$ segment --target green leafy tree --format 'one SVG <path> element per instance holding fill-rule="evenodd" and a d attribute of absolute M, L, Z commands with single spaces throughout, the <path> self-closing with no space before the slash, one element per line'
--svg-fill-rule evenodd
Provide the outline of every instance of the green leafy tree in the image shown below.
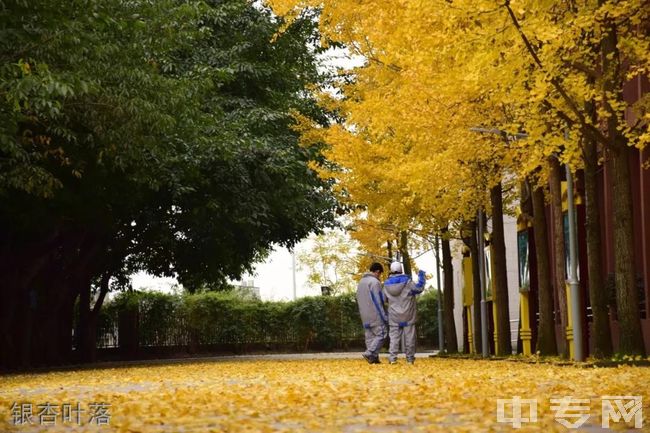
<path fill-rule="evenodd" d="M 329 191 L 331 186 L 308 167 L 323 162 L 319 144 L 302 147 L 293 128 L 293 112 L 326 123 L 326 113 L 317 108 L 309 89 L 324 84 L 315 62 L 318 50 L 310 43 L 317 39 L 314 21 L 307 15 L 296 21 L 278 39 L 273 37 L 283 22 L 242 0 L 215 2 L 184 2 L 165 0 L 159 2 L 85 1 L 7 2 L 1 7 L 0 113 L 0 194 L 5 205 L 0 212 L 0 255 L 2 352 L 0 364 L 9 366 L 61 362 L 72 359 L 70 333 L 75 302 L 80 303 L 76 346 L 82 359 L 93 359 L 96 319 L 107 291 L 128 285 L 128 275 L 141 269 L 157 275 L 176 275 L 187 288 L 216 283 L 240 276 L 274 244 L 291 246 L 310 233 L 330 224 L 335 203 Z"/>

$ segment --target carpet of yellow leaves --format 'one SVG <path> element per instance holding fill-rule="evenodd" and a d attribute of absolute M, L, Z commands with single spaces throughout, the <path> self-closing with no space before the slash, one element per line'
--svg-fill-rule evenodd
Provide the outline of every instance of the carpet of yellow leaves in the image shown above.
<path fill-rule="evenodd" d="M 369 365 L 360 359 L 329 359 L 325 360 L 273 360 L 208 362 L 72 371 L 0 377 L 0 432 L 7 432 L 226 432 L 356 432 L 511 431 L 513 425 L 496 423 L 496 400 L 518 397 L 538 400 L 538 422 L 524 424 L 520 431 L 568 431 L 555 420 L 549 399 L 567 396 L 591 400 L 589 421 L 578 431 L 596 432 L 601 431 L 601 397 L 609 395 L 639 395 L 643 396 L 644 431 L 647 431 L 650 396 L 650 368 L 637 367 L 599 368 L 581 368 L 511 362 L 443 359 L 418 359 L 415 365 Z M 10 408 L 14 402 L 30 403 L 35 406 L 47 402 L 57 405 L 80 402 L 83 408 L 91 402 L 110 403 L 110 424 L 106 426 L 63 424 L 58 419 L 57 426 L 13 425 Z M 625 423 L 619 423 L 617 428 L 626 428 Z"/>

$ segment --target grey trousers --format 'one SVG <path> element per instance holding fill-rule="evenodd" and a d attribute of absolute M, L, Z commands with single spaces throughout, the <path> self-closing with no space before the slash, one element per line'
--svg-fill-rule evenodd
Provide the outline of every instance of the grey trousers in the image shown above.
<path fill-rule="evenodd" d="M 367 350 L 365 351 L 365 355 L 372 356 L 378 356 L 379 352 L 382 347 L 387 336 L 386 327 L 383 325 L 365 328 L 365 341 Z"/>
<path fill-rule="evenodd" d="M 404 337 L 404 352 L 408 361 L 412 361 L 415 359 L 416 345 L 416 330 L 415 325 L 410 325 L 402 327 L 391 325 L 389 331 L 390 340 L 389 349 L 389 362 L 397 361 L 397 357 L 400 351 L 400 345 L 403 335 Z"/>

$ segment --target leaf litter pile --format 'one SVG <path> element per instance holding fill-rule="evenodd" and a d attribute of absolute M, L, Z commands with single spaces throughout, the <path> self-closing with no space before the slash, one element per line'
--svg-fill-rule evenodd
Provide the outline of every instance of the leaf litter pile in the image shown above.
<path fill-rule="evenodd" d="M 650 368 L 626 366 L 611 368 L 582 368 L 502 361 L 435 359 L 418 359 L 414 366 L 403 363 L 396 365 L 368 365 L 363 359 L 219 361 L 58 372 L 0 377 L 1 432 L 221 432 L 354 432 L 513 431 L 513 423 L 497 422 L 497 399 L 519 398 L 537 401 L 537 422 L 523 422 L 519 431 L 568 431 L 556 419 L 551 399 L 570 397 L 587 400 L 589 419 L 576 431 L 593 432 L 608 431 L 601 428 L 602 396 L 641 396 L 644 422 L 641 430 L 634 428 L 634 419 L 610 424 L 613 430 L 648 431 L 650 408 Z M 39 419 L 39 406 L 48 403 L 61 413 L 64 403 L 82 409 L 80 416 L 63 421 L 61 416 Z M 89 406 L 95 403 L 105 404 L 104 425 L 89 422 Z M 33 416 L 16 425 L 17 407 L 33 407 Z M 505 417 L 512 417 L 512 407 L 505 405 Z M 529 414 L 528 406 L 522 406 L 523 417 Z M 38 425 L 43 420 L 57 423 L 53 425 Z"/>

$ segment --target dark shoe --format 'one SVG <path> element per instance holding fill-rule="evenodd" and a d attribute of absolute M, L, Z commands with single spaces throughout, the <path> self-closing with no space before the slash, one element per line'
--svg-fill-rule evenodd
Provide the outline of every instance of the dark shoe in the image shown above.
<path fill-rule="evenodd" d="M 381 363 L 378 356 L 368 355 L 365 354 L 365 353 L 361 356 L 370 364 L 379 364 Z"/>

